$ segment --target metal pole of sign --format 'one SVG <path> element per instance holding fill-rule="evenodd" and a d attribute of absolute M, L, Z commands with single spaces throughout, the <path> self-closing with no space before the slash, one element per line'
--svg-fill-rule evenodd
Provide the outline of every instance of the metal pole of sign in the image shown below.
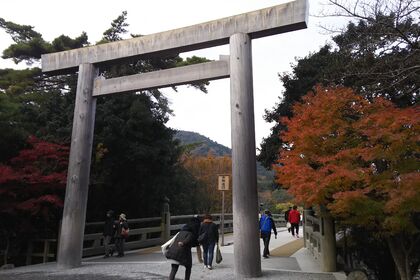
<path fill-rule="evenodd" d="M 221 223 L 221 246 L 224 246 L 224 212 L 225 214 L 224 205 L 225 195 L 223 189 L 222 191 L 222 206 Z"/>
<path fill-rule="evenodd" d="M 224 175 L 220 174 L 222 175 L 218 175 L 218 184 L 217 188 L 222 192 L 222 208 L 220 225 L 221 241 L 221 246 L 224 246 L 224 229 L 225 225 L 224 221 L 225 207 L 224 205 L 225 201 L 225 190 L 229 190 L 229 184 L 230 178 L 229 180 L 229 175 L 223 174 Z"/>

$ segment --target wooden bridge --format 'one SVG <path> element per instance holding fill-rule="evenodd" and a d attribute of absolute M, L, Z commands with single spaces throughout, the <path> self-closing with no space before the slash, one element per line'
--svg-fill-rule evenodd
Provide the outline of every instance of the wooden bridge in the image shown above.
<path fill-rule="evenodd" d="M 126 242 L 125 247 L 127 251 L 154 247 L 163 244 L 168 238 L 168 232 L 171 237 L 181 229 L 183 225 L 190 221 L 193 215 L 183 215 L 171 216 L 169 212 L 164 212 L 161 217 L 155 217 L 131 219 L 128 220 L 130 231 L 130 235 Z M 302 247 L 304 246 L 312 257 L 314 262 L 321 268 L 323 262 L 322 247 L 324 246 L 320 224 L 320 219 L 311 215 L 310 211 L 305 210 L 304 214 L 302 227 L 303 233 Z M 103 238 L 102 233 L 104 222 L 88 222 L 85 227 L 85 232 L 83 245 L 83 258 L 101 255 L 104 253 Z M 39 239 L 33 241 L 29 244 L 26 259 L 27 266 L 32 263 L 32 259 L 36 259 L 44 263 L 55 261 L 57 249 L 57 239 Z M 228 234 L 233 232 L 233 216 L 231 212 L 224 215 L 224 233 Z M 278 228 L 284 228 L 286 223 L 283 214 L 273 214 L 273 218 Z M 214 221 L 220 227 L 222 218 L 220 213 L 212 214 Z M 38 247 L 38 251 L 33 250 Z"/>
<path fill-rule="evenodd" d="M 165 223 L 165 215 L 161 217 L 155 217 L 131 219 L 128 220 L 130 231 L 130 235 L 125 244 L 125 250 L 132 250 L 157 246 L 163 244 L 168 237 L 166 235 L 167 231 L 172 236 L 181 229 L 183 225 L 190 221 L 193 215 L 166 216 L 169 217 L 169 223 Z M 83 257 L 88 257 L 103 254 L 104 250 L 102 233 L 104 222 L 88 222 L 85 227 L 85 232 L 83 246 Z M 26 261 L 27 265 L 32 264 L 32 258 L 37 258 L 45 263 L 56 259 L 57 245 L 57 239 L 42 239 L 32 240 L 28 246 Z M 224 215 L 224 233 L 233 233 L 233 216 L 231 212 Z M 273 216 L 277 227 L 285 227 L 285 222 L 283 215 L 274 214 Z M 221 213 L 212 214 L 215 223 L 221 228 Z M 34 251 L 35 247 L 39 251 Z"/>
<path fill-rule="evenodd" d="M 94 254 L 98 256 L 83 257 L 81 267 L 68 270 L 59 270 L 55 262 L 36 265 L 32 265 L 4 271 L 0 271 L 0 279 L 5 280 L 25 279 L 38 280 L 44 279 L 57 280 L 69 280 L 73 279 L 86 280 L 95 280 L 162 279 L 166 279 L 170 271 L 170 266 L 162 254 L 160 247 L 152 244 L 161 245 L 163 233 L 162 226 L 162 217 L 153 217 L 155 218 L 131 219 L 129 222 L 132 234 L 126 245 L 133 250 L 127 251 L 123 258 L 112 257 L 103 259 L 102 234 L 102 222 L 88 223 L 86 227 L 84 254 L 88 256 Z M 262 275 L 259 279 L 277 279 L 300 280 L 308 279 L 319 280 L 342 280 L 347 279 L 343 273 L 322 273 L 319 261 L 313 257 L 311 247 L 303 248 L 305 242 L 308 246 L 312 242 L 306 238 L 295 239 L 284 226 L 285 222 L 281 215 L 273 215 L 278 227 L 278 235 L 276 240 L 272 235 L 270 246 L 270 259 L 262 259 Z M 226 214 L 225 225 L 225 246 L 221 247 L 223 258 L 222 264 L 214 264 L 214 270 L 207 270 L 197 259 L 195 249 L 193 248 L 193 258 L 192 279 L 236 279 L 233 272 L 234 262 L 233 252 L 235 246 L 232 232 L 232 214 Z M 174 233 L 181 228 L 184 223 L 190 220 L 193 215 L 171 216 L 170 231 Z M 216 223 L 220 223 L 220 214 L 213 214 Z M 184 270 L 182 266 L 178 274 L 180 280 L 183 276 Z M 306 232 L 303 236 L 317 236 L 311 232 Z M 264 248 L 261 240 L 260 249 Z M 50 244 L 50 249 L 57 244 Z M 317 256 L 322 256 L 320 251 Z M 143 249 L 133 249 L 138 247 Z"/>

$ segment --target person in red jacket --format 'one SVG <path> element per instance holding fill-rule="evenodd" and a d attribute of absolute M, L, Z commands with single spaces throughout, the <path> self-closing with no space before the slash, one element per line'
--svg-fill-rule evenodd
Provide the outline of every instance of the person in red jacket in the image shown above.
<path fill-rule="evenodd" d="M 289 213 L 288 218 L 291 225 L 291 227 L 292 235 L 295 236 L 295 228 L 296 230 L 296 237 L 299 238 L 299 232 L 300 214 L 298 210 L 296 205 L 294 205 L 292 210 Z"/>

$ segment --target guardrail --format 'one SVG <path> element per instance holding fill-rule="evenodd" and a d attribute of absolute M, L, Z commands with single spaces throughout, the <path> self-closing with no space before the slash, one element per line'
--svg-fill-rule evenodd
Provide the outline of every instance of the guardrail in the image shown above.
<path fill-rule="evenodd" d="M 165 226 L 161 217 L 153 217 L 155 218 L 133 219 L 129 219 L 128 222 L 130 230 L 130 234 L 125 244 L 125 248 L 128 250 L 138 249 L 160 245 L 166 241 L 164 236 Z M 102 227 L 100 230 L 90 234 L 85 234 L 84 242 L 83 255 L 84 257 L 94 255 L 103 254 L 104 250 L 102 234 Z M 170 216 L 170 223 L 169 228 L 170 236 L 174 235 L 181 229 L 183 225 L 187 223 L 192 219 L 194 215 L 180 215 L 178 216 Z M 224 233 L 229 233 L 233 232 L 233 217 L 232 213 L 226 213 L 224 216 Z M 280 215 L 273 215 L 273 219 L 277 226 L 285 226 L 284 216 Z M 98 223 L 87 223 L 85 232 L 91 231 L 90 227 L 99 226 L 103 227 L 103 221 Z M 214 223 L 220 225 L 221 221 L 221 213 L 212 214 Z"/>
<path fill-rule="evenodd" d="M 51 260 L 56 258 L 57 239 L 38 239 L 34 240 L 31 240 L 28 244 L 26 255 L 26 265 L 30 265 L 32 262 L 32 258 L 42 258 L 42 262 L 45 263 Z"/>
<path fill-rule="evenodd" d="M 286 222 L 284 218 L 284 214 L 272 214 L 272 217 L 275 223 L 276 227 L 286 227 Z"/>
<path fill-rule="evenodd" d="M 161 245 L 169 238 L 165 236 L 165 232 L 169 232 L 168 236 L 173 236 L 181 229 L 183 225 L 187 223 L 192 219 L 194 215 L 187 215 L 171 216 L 166 212 L 167 216 L 133 219 L 128 219 L 128 224 L 130 229 L 130 233 L 125 245 L 126 250 L 138 249 Z M 83 249 L 83 257 L 99 255 L 104 253 L 103 237 L 102 234 L 104 222 L 91 222 L 85 224 L 85 231 Z M 55 258 L 55 253 L 57 246 L 57 239 L 42 239 L 40 240 L 34 240 L 29 243 L 26 259 L 27 265 L 32 263 L 32 257 L 43 257 L 43 262 L 47 262 L 51 259 Z M 225 213 L 224 218 L 224 233 L 229 233 L 233 232 L 233 217 L 232 213 Z M 284 227 L 286 223 L 282 214 L 272 214 L 277 227 Z M 33 253 L 34 243 L 44 242 L 43 253 Z M 220 225 L 221 221 L 221 213 L 212 214 L 214 223 Z M 164 223 L 166 218 L 170 220 L 169 224 Z M 52 248 L 54 252 L 50 252 Z"/>
<path fill-rule="evenodd" d="M 130 219 L 127 221 L 130 229 L 130 233 L 128 238 L 125 243 L 126 250 L 131 250 L 155 246 L 163 244 L 166 241 L 164 235 L 166 229 L 166 225 L 163 222 L 161 217 L 151 217 L 153 218 L 134 219 Z M 87 233 L 84 238 L 83 257 L 103 254 L 104 250 L 102 232 L 103 222 L 98 222 L 96 223 L 87 223 L 86 226 L 85 232 L 90 232 L 94 231 L 96 233 Z M 172 236 L 181 229 L 183 225 L 187 223 L 192 219 L 194 215 L 181 215 L 177 216 L 171 216 L 169 228 L 170 236 Z M 228 233 L 233 231 L 233 225 L 232 214 L 225 214 L 224 225 L 224 232 Z M 216 224 L 220 224 L 220 220 L 221 214 L 212 214 L 213 219 Z"/>
<path fill-rule="evenodd" d="M 305 210 L 304 213 L 304 243 L 306 248 L 311 252 L 315 259 L 320 260 L 322 256 L 321 245 L 320 221 L 318 218 L 312 215 L 310 210 Z"/>

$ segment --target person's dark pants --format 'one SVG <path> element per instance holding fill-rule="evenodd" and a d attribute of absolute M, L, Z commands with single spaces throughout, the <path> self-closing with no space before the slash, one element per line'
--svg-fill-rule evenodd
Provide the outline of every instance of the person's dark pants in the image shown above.
<path fill-rule="evenodd" d="M 113 249 L 111 245 L 111 241 L 112 237 L 108 235 L 106 236 L 104 236 L 104 242 L 103 240 L 105 251 L 105 256 L 113 255 L 112 254 L 114 249 Z"/>
<path fill-rule="evenodd" d="M 124 256 L 124 247 L 125 239 L 123 238 L 116 238 L 115 241 L 115 247 L 118 254 L 118 256 Z"/>
<path fill-rule="evenodd" d="M 209 243 L 203 244 L 203 253 L 204 265 L 210 265 L 211 267 L 213 259 L 214 255 L 215 242 L 211 243 Z"/>
<path fill-rule="evenodd" d="M 296 230 L 296 235 L 299 235 L 299 223 L 291 223 L 291 227 L 292 235 L 295 236 L 295 228 Z"/>
<path fill-rule="evenodd" d="M 175 278 L 175 276 L 178 270 L 179 266 L 178 264 L 172 264 L 171 267 L 171 271 L 169 276 L 169 280 L 174 280 Z M 185 280 L 189 280 L 190 279 L 191 271 L 191 266 L 187 267 L 186 266 L 185 275 Z"/>
<path fill-rule="evenodd" d="M 269 245 L 271 236 L 271 232 L 269 233 L 265 232 L 261 232 L 261 238 L 263 239 L 264 247 L 263 253 L 263 257 L 268 257 L 270 255 L 269 250 Z"/>

